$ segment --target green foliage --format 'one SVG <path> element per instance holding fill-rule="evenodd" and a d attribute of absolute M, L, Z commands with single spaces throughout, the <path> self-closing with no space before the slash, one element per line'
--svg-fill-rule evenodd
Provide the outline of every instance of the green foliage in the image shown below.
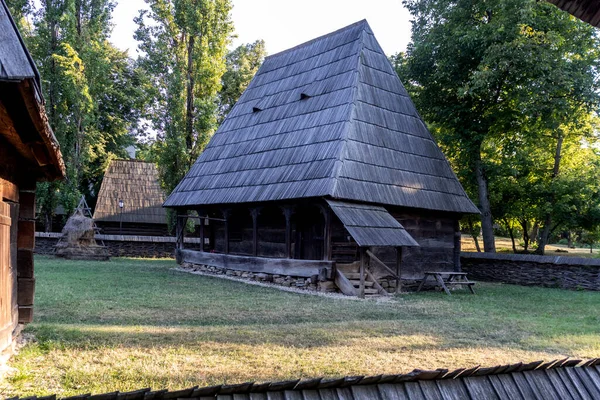
<path fill-rule="evenodd" d="M 136 20 L 138 27 L 135 37 L 140 43 L 140 50 L 145 54 L 139 60 L 139 66 L 144 72 L 147 79 L 144 87 L 148 102 L 146 117 L 158 134 L 158 142 L 154 149 L 158 156 L 160 177 L 164 188 L 170 193 L 195 161 L 216 128 L 217 122 L 218 93 L 221 87 L 221 78 L 226 69 L 225 55 L 234 28 L 229 16 L 232 6 L 230 0 L 146 0 L 150 10 L 142 10 Z"/>
<path fill-rule="evenodd" d="M 262 40 L 258 40 L 253 43 L 241 45 L 226 55 L 226 71 L 223 75 L 222 80 L 222 88 L 219 93 L 219 122 L 223 120 L 245 90 L 263 62 L 266 55 L 265 42 Z"/>
<path fill-rule="evenodd" d="M 69 215 L 77 203 L 82 193 L 87 195 L 89 204 L 93 206 L 104 171 L 110 159 L 127 156 L 123 148 L 135 141 L 130 133 L 135 133 L 144 97 L 139 86 L 140 78 L 135 66 L 125 53 L 120 51 L 108 42 L 111 28 L 110 20 L 115 3 L 111 0 L 42 0 L 37 10 L 32 9 L 33 2 L 22 0 L 14 0 L 10 11 L 18 13 L 24 21 L 27 15 L 33 22 L 32 29 L 25 31 L 27 44 L 40 71 L 50 124 L 58 139 L 67 168 L 67 178 L 63 183 L 41 184 L 38 189 L 38 203 L 44 220 L 49 224 L 57 206 L 61 204 Z"/>
<path fill-rule="evenodd" d="M 458 175 L 466 190 L 481 208 L 484 241 L 494 241 L 491 231 L 494 220 L 513 226 L 519 225 L 525 236 L 539 232 L 544 240 L 561 225 L 572 224 L 593 201 L 599 184 L 591 179 L 599 171 L 592 166 L 599 157 L 583 144 L 584 140 L 595 141 L 595 112 L 600 104 L 596 88 L 600 43 L 593 28 L 546 3 L 532 0 L 405 0 L 404 3 L 413 15 L 413 40 L 405 54 L 398 54 L 392 59 L 399 74 Z M 486 242 L 486 249 L 494 249 Z"/>

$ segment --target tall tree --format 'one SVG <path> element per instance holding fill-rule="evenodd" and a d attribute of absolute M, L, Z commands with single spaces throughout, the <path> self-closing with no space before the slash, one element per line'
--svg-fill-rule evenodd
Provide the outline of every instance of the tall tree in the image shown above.
<path fill-rule="evenodd" d="M 149 80 L 146 86 L 149 103 L 147 117 L 152 123 L 160 142 L 157 149 L 159 157 L 159 170 L 164 188 L 170 193 L 194 162 L 216 128 L 217 118 L 217 95 L 221 86 L 221 78 L 226 69 L 225 58 L 233 29 L 230 14 L 232 6 L 230 0 L 146 0 L 150 10 L 142 10 L 136 20 L 138 27 L 135 36 L 144 55 L 139 59 L 139 65 L 145 72 Z"/>
<path fill-rule="evenodd" d="M 222 77 L 222 87 L 219 93 L 219 123 L 223 120 L 245 90 L 263 62 L 266 55 L 265 43 L 262 39 L 255 42 L 241 45 L 227 54 L 226 59 L 226 71 Z"/>
<path fill-rule="evenodd" d="M 134 141 L 129 133 L 134 129 L 139 117 L 141 93 L 136 87 L 139 81 L 139 76 L 132 61 L 108 41 L 111 29 L 110 21 L 114 6 L 113 0 L 42 0 L 39 9 L 33 13 L 33 28 L 26 39 L 40 71 L 50 123 L 61 145 L 61 149 L 67 166 L 67 180 L 63 183 L 46 183 L 38 186 L 38 201 L 48 229 L 57 204 L 62 204 L 68 215 L 76 205 L 82 193 L 87 194 L 89 202 L 95 198 L 105 167 L 110 159 L 117 156 L 127 156 L 123 148 Z"/>
<path fill-rule="evenodd" d="M 534 0 L 403 0 L 414 17 L 412 40 L 406 55 L 399 55 L 396 59 L 399 73 L 407 84 L 419 109 L 427 121 L 431 123 L 441 143 L 461 171 L 465 186 L 476 186 L 481 216 L 485 252 L 495 252 L 492 209 L 489 190 L 490 176 L 492 169 L 488 155 L 494 153 L 493 145 L 495 140 L 511 140 L 522 135 L 537 136 L 551 131 L 560 147 L 560 127 L 571 123 L 568 116 L 592 111 L 598 104 L 598 96 L 594 91 L 599 45 L 592 27 L 574 19 L 547 3 Z"/>

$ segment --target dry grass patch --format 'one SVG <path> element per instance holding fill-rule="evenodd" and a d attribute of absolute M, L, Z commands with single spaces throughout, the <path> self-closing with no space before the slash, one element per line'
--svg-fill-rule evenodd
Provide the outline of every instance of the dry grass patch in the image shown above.
<path fill-rule="evenodd" d="M 442 293 L 403 294 L 394 302 L 350 301 L 302 295 L 212 278 L 171 272 L 173 261 L 117 259 L 109 263 L 68 262 L 39 257 L 37 265 L 38 282 L 36 320 L 27 330 L 37 336 L 37 342 L 27 345 L 11 363 L 18 371 L 2 384 L 4 396 L 58 393 L 63 396 L 87 392 L 96 393 L 145 387 L 178 389 L 187 386 L 289 379 L 303 377 L 401 373 L 417 368 L 450 368 L 564 357 L 600 357 L 600 294 L 494 284 L 478 284 L 476 297 L 462 292 L 449 297 Z"/>

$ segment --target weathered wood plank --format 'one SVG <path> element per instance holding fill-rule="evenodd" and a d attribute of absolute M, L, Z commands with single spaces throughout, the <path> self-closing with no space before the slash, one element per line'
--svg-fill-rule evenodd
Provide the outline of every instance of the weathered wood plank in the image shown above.
<path fill-rule="evenodd" d="M 585 368 L 573 368 L 574 373 L 579 376 L 580 380 L 592 398 L 596 399 L 600 399 L 600 388 L 596 386 L 595 382 L 591 378 L 591 377 L 587 372 Z"/>
<path fill-rule="evenodd" d="M 17 185 L 4 179 L 0 178 L 0 200 L 5 199 L 5 200 L 17 203 L 19 202 L 19 189 Z"/>
<path fill-rule="evenodd" d="M 420 381 L 419 384 L 424 395 L 427 400 L 444 400 L 438 387 L 435 381 Z"/>
<path fill-rule="evenodd" d="M 365 399 L 380 400 L 381 398 L 379 394 L 379 391 L 376 385 L 359 385 L 352 387 L 352 392 L 355 399 Z"/>
<path fill-rule="evenodd" d="M 334 262 L 319 260 L 305 260 L 272 258 L 268 258 L 201 252 L 183 249 L 179 251 L 182 261 L 202 265 L 206 265 L 235 270 L 282 275 L 286 275 L 302 277 L 310 277 L 316 275 L 322 280 L 326 280 L 328 273 L 332 268 Z"/>
<path fill-rule="evenodd" d="M 544 400 L 548 399 L 549 400 L 563 400 L 556 395 L 556 391 L 553 387 L 551 382 L 543 370 L 535 370 L 533 371 L 529 371 L 525 376 L 530 385 L 535 388 L 540 395 Z"/>
<path fill-rule="evenodd" d="M 389 294 L 378 282 L 374 275 L 372 274 L 368 268 L 364 270 L 368 278 L 372 281 L 373 285 L 378 291 L 379 294 L 384 296 L 388 296 Z"/>
<path fill-rule="evenodd" d="M 565 371 L 570 368 L 561 368 L 554 370 L 568 389 L 569 391 L 575 399 L 587 400 L 591 400 L 590 396 L 585 389 L 581 387 L 578 378 L 576 382 L 571 379 L 570 375 Z"/>
<path fill-rule="evenodd" d="M 445 400 L 458 400 L 469 399 L 469 395 L 465 386 L 460 380 L 447 379 L 443 380 L 437 381 L 437 385 L 442 398 Z"/>
<path fill-rule="evenodd" d="M 397 278 L 396 272 L 395 272 L 384 263 L 378 258 L 369 250 L 365 251 L 370 258 L 370 259 L 383 268 L 391 274 L 392 276 Z"/>
<path fill-rule="evenodd" d="M 404 389 L 404 385 L 394 384 L 380 384 L 378 386 L 380 395 L 383 400 L 410 400 Z"/>
<path fill-rule="evenodd" d="M 544 400 L 537 396 L 533 388 L 529 384 L 524 376 L 522 372 L 513 372 L 512 376 L 519 390 L 524 398 L 528 400 L 530 399 L 535 400 L 535 399 L 540 400 Z"/>
<path fill-rule="evenodd" d="M 495 376 L 500 383 L 508 395 L 508 399 L 521 400 L 527 400 L 523 396 L 516 383 L 510 374 L 502 374 Z M 490 381 L 494 384 L 493 380 Z"/>
<path fill-rule="evenodd" d="M 408 395 L 408 398 L 412 400 L 427 400 L 424 396 L 420 386 L 419 386 L 418 382 L 407 382 L 403 385 Z"/>
<path fill-rule="evenodd" d="M 336 285 L 342 292 L 344 294 L 348 296 L 358 296 L 358 292 L 356 289 L 340 270 L 336 269 L 336 273 L 334 281 Z"/>
<path fill-rule="evenodd" d="M 476 399 L 497 400 L 501 400 L 497 395 L 490 381 L 484 376 L 480 377 L 466 377 L 463 381 L 472 399 Z"/>
<path fill-rule="evenodd" d="M 554 388 L 559 396 L 559 398 L 569 400 L 573 399 L 577 400 L 581 398 L 577 394 L 575 389 L 572 387 L 572 391 L 567 387 L 558 374 L 555 370 L 549 369 L 551 370 L 545 370 L 546 375 L 552 384 Z"/>

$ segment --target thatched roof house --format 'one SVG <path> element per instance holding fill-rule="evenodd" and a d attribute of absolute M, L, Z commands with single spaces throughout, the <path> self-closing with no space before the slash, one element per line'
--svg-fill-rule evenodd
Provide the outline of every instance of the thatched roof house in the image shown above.
<path fill-rule="evenodd" d="M 58 143 L 50 127 L 45 113 L 39 74 L 33 61 L 25 46 L 4 0 L 0 0 L 0 363 L 11 351 L 14 336 L 18 331 L 19 324 L 27 323 L 32 321 L 35 280 L 34 276 L 33 256 L 35 225 L 35 190 L 37 181 L 64 178 L 65 170 Z"/>
<path fill-rule="evenodd" d="M 167 235 L 167 221 L 166 210 L 162 207 L 165 197 L 164 192 L 160 186 L 157 167 L 152 163 L 136 160 L 112 160 L 108 167 L 102 182 L 93 216 L 97 224 L 105 234 L 154 235 Z"/>
<path fill-rule="evenodd" d="M 425 262 L 438 264 L 433 269 L 458 269 L 457 222 L 461 214 L 479 212 L 466 194 L 414 106 L 366 21 L 360 22 L 267 58 L 246 90 L 192 168 L 165 202 L 165 206 L 184 210 L 196 210 L 213 220 L 209 249 L 216 252 L 245 254 L 256 256 L 352 262 L 360 256 L 356 248 L 418 246 L 422 248 L 407 252 L 403 272 L 407 276 L 419 276 Z"/>

